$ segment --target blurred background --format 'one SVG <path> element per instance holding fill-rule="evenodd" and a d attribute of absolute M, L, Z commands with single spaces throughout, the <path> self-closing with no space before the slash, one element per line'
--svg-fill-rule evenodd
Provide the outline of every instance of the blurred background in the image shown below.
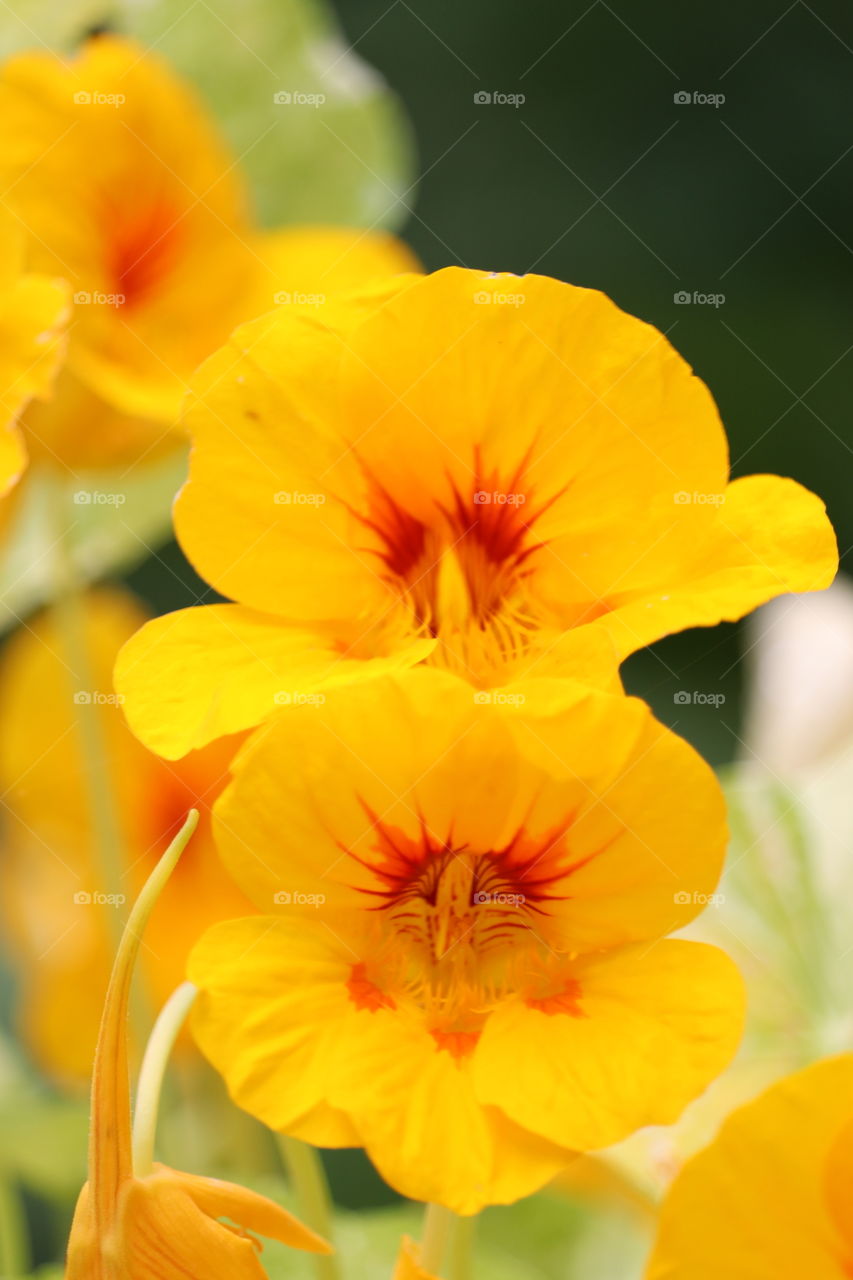
<path fill-rule="evenodd" d="M 625 0 L 389 0 L 210 0 L 105 4 L 26 1 L 0 16 L 0 47 L 4 53 L 41 43 L 67 50 L 92 27 L 106 23 L 157 46 L 205 95 L 243 162 L 263 222 L 338 222 L 391 228 L 401 234 L 430 270 L 453 263 L 490 270 L 538 272 L 607 292 L 620 306 L 660 328 L 712 389 L 728 432 L 734 476 L 765 471 L 791 475 L 825 499 L 844 554 L 853 542 L 853 421 L 853 9 L 841 0 L 766 0 L 628 5 Z M 741 624 L 675 636 L 628 661 L 625 682 L 717 766 L 742 755 L 743 655 L 752 642 Z M 146 481 L 125 511 L 135 535 L 124 539 L 100 523 L 115 512 L 84 511 L 90 576 L 125 583 L 156 613 L 214 599 L 151 510 L 175 476 Z M 538 1203 L 502 1215 L 485 1234 L 511 1255 L 519 1231 L 535 1243 L 544 1280 L 564 1274 L 566 1232 L 583 1210 L 564 1200 L 558 1217 Z M 50 1205 L 50 1156 L 60 1124 L 80 1127 L 82 1112 L 54 1112 L 29 1148 L 38 1167 L 26 1175 L 28 1212 L 40 1229 L 37 1264 L 55 1258 L 65 1221 Z M 338 1152 L 330 1162 L 336 1197 L 343 1205 L 376 1204 L 391 1198 L 361 1156 Z M 597 1256 L 595 1232 L 613 1238 L 612 1205 L 635 1212 L 618 1185 L 598 1225 L 580 1241 L 572 1275 Z M 326 94 L 317 110 L 275 111 L 272 95 L 283 89 Z M 36 562 L 30 529 L 6 572 L 20 593 L 20 565 Z M 18 614 L 39 600 L 35 574 L 27 574 L 27 595 L 13 603 Z M 618 1253 L 589 1275 L 620 1277 Z M 713 701 L 675 699 L 681 691 L 715 696 Z"/>

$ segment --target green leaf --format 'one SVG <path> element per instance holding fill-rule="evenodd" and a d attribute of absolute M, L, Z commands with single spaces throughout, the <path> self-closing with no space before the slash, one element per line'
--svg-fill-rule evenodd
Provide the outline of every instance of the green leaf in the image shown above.
<path fill-rule="evenodd" d="M 375 71 L 347 46 L 327 4 L 311 0 L 218 0 L 188 7 L 177 16 L 173 0 L 151 0 L 147 3 L 118 5 L 128 29 L 142 40 L 154 44 L 198 85 L 218 116 L 250 179 L 261 220 L 267 225 L 317 221 L 357 225 L 400 225 L 406 212 L 399 199 L 413 181 L 411 135 L 399 104 Z M 292 96 L 290 103 L 274 101 L 281 94 Z M 322 98 L 315 106 L 299 97 Z"/>
<path fill-rule="evenodd" d="M 176 454 L 152 464 L 95 473 L 80 473 L 75 477 L 67 508 L 59 511 L 57 481 L 35 466 L 26 473 L 20 491 L 15 519 L 4 544 L 0 565 L 0 634 L 55 595 L 61 583 L 62 567 L 58 561 L 57 540 L 70 522 L 69 551 L 81 581 L 92 582 L 106 575 L 130 569 L 156 551 L 171 537 L 171 504 L 186 475 L 186 452 L 182 449 Z"/>

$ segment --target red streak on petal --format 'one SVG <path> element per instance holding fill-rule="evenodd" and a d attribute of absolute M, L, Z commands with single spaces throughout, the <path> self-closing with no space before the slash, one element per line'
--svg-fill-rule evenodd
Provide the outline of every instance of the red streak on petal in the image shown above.
<path fill-rule="evenodd" d="M 393 998 L 383 992 L 367 977 L 365 964 L 359 963 L 352 966 L 351 973 L 346 985 L 349 997 L 359 1010 L 367 1010 L 371 1012 L 375 1012 L 382 1008 L 396 1009 L 396 1004 Z"/>

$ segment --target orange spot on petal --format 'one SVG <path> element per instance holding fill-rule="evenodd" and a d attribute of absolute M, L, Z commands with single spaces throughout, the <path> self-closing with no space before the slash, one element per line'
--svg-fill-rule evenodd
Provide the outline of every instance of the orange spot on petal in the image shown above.
<path fill-rule="evenodd" d="M 480 1037 L 480 1032 L 444 1031 L 434 1029 L 430 1032 L 439 1050 L 445 1050 L 457 1061 L 464 1059 L 472 1054 Z"/>
<path fill-rule="evenodd" d="M 550 1016 L 560 1014 L 567 1014 L 574 1017 L 582 1017 L 586 1016 L 579 1003 L 581 992 L 580 984 L 575 979 L 569 979 L 561 990 L 553 994 L 539 998 L 530 997 L 526 1000 L 527 1006 Z"/>
<path fill-rule="evenodd" d="M 349 997 L 359 1010 L 377 1011 L 381 1008 L 396 1009 L 396 1002 L 378 987 L 367 977 L 366 967 L 362 962 L 352 966 L 351 973 L 346 985 Z"/>

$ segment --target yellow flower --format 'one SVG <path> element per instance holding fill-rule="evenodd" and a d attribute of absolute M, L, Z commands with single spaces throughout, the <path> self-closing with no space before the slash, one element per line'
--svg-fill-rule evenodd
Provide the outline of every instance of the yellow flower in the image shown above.
<path fill-rule="evenodd" d="M 716 1140 L 683 1168 L 663 1205 L 657 1239 L 646 1274 L 647 1280 L 828 1280 L 845 1280 L 853 1274 L 853 1054 L 825 1059 L 779 1081 L 758 1098 L 735 1112 L 726 1122 Z"/>
<path fill-rule="evenodd" d="M 69 1240 L 66 1280 L 173 1280 L 179 1276 L 204 1276 L 204 1280 L 265 1280 L 266 1274 L 257 1257 L 261 1245 L 249 1232 L 259 1232 L 295 1248 L 322 1253 L 330 1252 L 329 1246 L 276 1203 L 229 1182 L 190 1175 L 156 1164 L 149 1173 L 133 1170 L 126 1028 L 130 985 L 143 930 L 158 891 L 178 855 L 168 851 L 152 873 L 122 936 L 104 1006 L 93 1070 L 88 1182 L 80 1193 Z M 233 1226 L 218 1220 L 228 1216 Z"/>
<path fill-rule="evenodd" d="M 215 834 L 223 859 L 263 916 L 225 922 L 210 929 L 190 956 L 189 977 L 201 990 L 193 1027 L 202 1050 L 224 1076 L 237 1103 L 273 1127 L 322 1146 L 363 1145 L 389 1183 L 404 1194 L 468 1213 L 531 1193 L 567 1164 L 573 1150 L 607 1146 L 643 1124 L 671 1122 L 728 1062 L 740 1034 L 743 1000 L 740 978 L 726 955 L 712 947 L 664 938 L 699 913 L 718 878 L 726 840 L 723 800 L 713 774 L 689 746 L 655 722 L 645 704 L 562 680 L 526 682 L 513 709 L 480 703 L 468 684 L 449 673 L 423 669 L 331 691 L 323 705 L 304 705 L 276 718 L 251 738 L 235 759 L 235 776 L 214 809 Z"/>
<path fill-rule="evenodd" d="M 148 745 L 172 758 L 218 734 L 256 725 L 274 709 L 277 691 L 307 693 L 396 665 L 424 662 L 455 670 L 484 689 L 527 676 L 569 672 L 604 681 L 625 655 L 670 632 L 738 617 L 774 594 L 825 587 L 836 569 L 836 544 L 821 502 L 791 480 L 759 475 L 729 483 L 726 437 L 707 390 L 659 332 L 619 311 L 604 295 L 541 277 L 490 276 L 453 268 L 399 283 L 381 299 L 326 309 L 319 321 L 281 314 L 248 324 L 198 372 L 186 419 L 194 444 L 190 480 L 176 506 L 177 537 L 201 575 L 236 603 L 186 610 L 150 624 L 127 650 L 117 669 L 132 726 Z"/>
<path fill-rule="evenodd" d="M 18 479 L 26 464 L 26 447 L 18 425 L 19 415 L 34 396 L 43 397 L 48 394 L 64 349 L 65 327 L 69 310 L 69 291 L 64 282 L 44 276 L 24 273 L 25 236 L 13 219 L 4 214 L 0 218 L 0 498 L 4 497 Z"/>
<path fill-rule="evenodd" d="M 26 53 L 9 60 L 0 79 L 0 106 L 6 126 L 0 139 L 0 171 L 9 208 L 30 235 L 33 266 L 72 281 L 75 305 L 67 365 L 55 401 L 26 419 L 33 449 L 73 466 L 101 466 L 138 457 L 159 446 L 178 413 L 180 400 L 194 366 L 224 341 L 234 324 L 274 307 L 278 290 L 327 291 L 413 267 L 413 257 L 392 237 L 338 229 L 308 228 L 262 233 L 253 223 L 240 170 L 200 101 L 159 56 L 111 34 L 90 39 L 70 62 L 46 52 Z"/>
<path fill-rule="evenodd" d="M 199 832 L 163 893 L 140 965 L 151 1004 L 161 1005 L 182 979 L 189 947 L 208 924 L 252 909 L 219 862 L 210 830 L 210 807 L 225 782 L 234 743 L 224 741 L 171 766 L 148 753 L 129 732 L 111 689 L 110 672 L 118 648 L 146 616 L 129 594 L 104 590 L 86 597 L 86 638 L 90 649 L 92 688 L 79 686 L 52 612 L 32 620 L 10 640 L 0 661 L 0 791 L 3 795 L 3 884 L 0 902 L 9 961 L 20 974 L 19 1026 L 40 1067 L 72 1083 L 88 1079 L 99 1023 L 98 1000 L 108 981 L 114 937 L 114 913 L 124 908 L 108 901 L 115 893 L 130 902 L 190 807 L 202 810 Z M 94 855 L 95 836 L 79 716 L 94 709 L 77 705 L 78 700 L 94 701 L 111 768 L 102 781 L 114 789 L 121 820 L 125 857 L 120 885 L 107 885 Z"/>

